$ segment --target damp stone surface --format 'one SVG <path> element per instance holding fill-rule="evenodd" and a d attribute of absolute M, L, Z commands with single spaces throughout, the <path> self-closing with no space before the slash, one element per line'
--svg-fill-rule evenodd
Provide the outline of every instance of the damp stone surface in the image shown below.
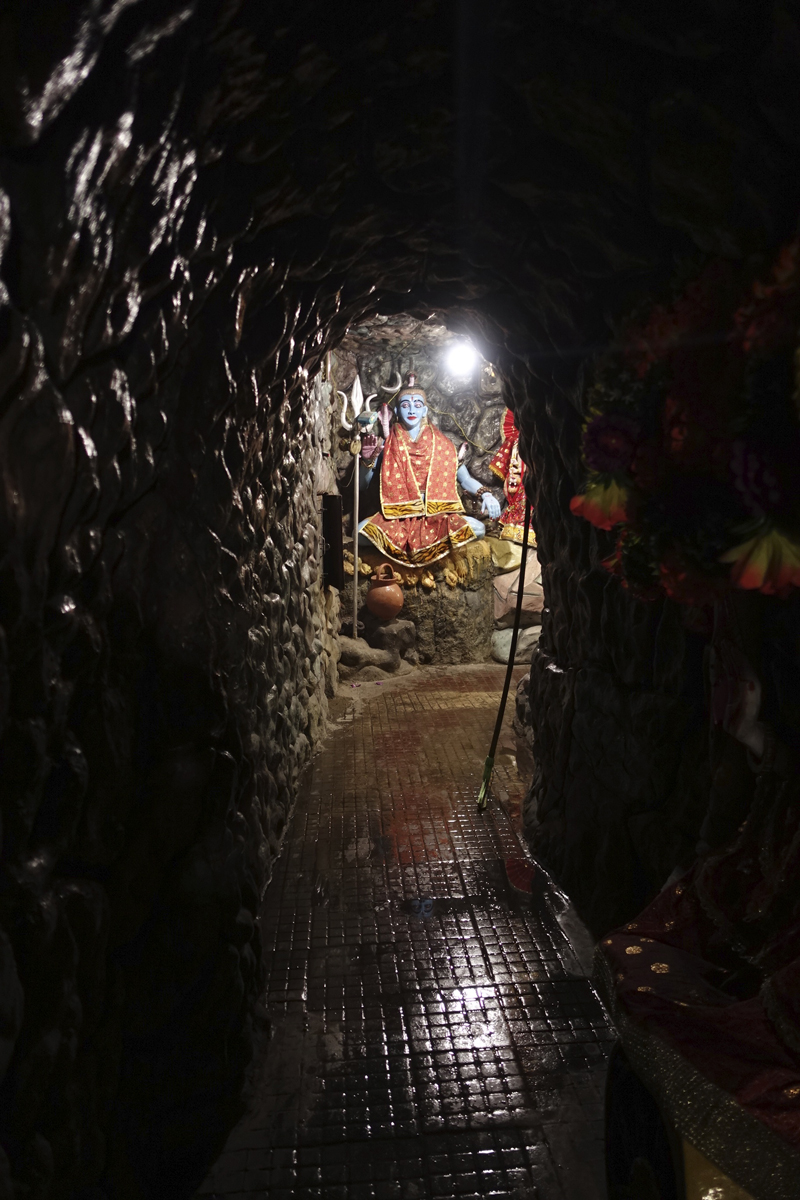
<path fill-rule="evenodd" d="M 264 951 L 269 964 L 264 1005 L 275 1032 L 254 1080 L 249 1111 L 231 1135 L 198 1197 L 285 1200 L 415 1200 L 451 1196 L 536 1200 L 604 1200 L 601 1090 L 613 1033 L 584 970 L 558 921 L 564 900 L 526 853 L 512 818 L 524 789 L 512 754 L 500 748 L 491 804 L 479 815 L 475 802 L 504 673 L 502 667 L 486 665 L 419 671 L 413 681 L 362 684 L 343 714 L 304 787 L 260 914 Z"/>

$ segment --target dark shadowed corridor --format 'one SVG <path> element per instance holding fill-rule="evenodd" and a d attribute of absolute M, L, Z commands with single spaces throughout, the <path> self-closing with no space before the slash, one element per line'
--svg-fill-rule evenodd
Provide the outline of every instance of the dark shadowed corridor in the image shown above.
<path fill-rule="evenodd" d="M 541 875 L 533 877 L 533 896 L 518 889 L 531 886 L 531 866 L 506 810 L 496 798 L 482 817 L 474 803 L 503 673 L 498 665 L 435 670 L 412 683 L 364 684 L 315 763 L 313 787 L 303 791 L 262 910 L 268 974 L 266 1006 L 275 1030 L 249 1115 L 236 1128 L 201 1193 L 227 1197 L 319 1197 L 354 1200 L 497 1196 L 530 1200 L 599 1200 L 603 1196 L 601 1090 L 611 1033 L 599 1003 L 554 916 L 562 901 Z M 494 789 L 514 807 L 523 789 L 507 738 Z"/>
<path fill-rule="evenodd" d="M 0 1200 L 372 1200 L 494 1195 L 498 1200 L 800 1200 L 800 12 L 799 0 L 345 0 L 0 0 Z M 475 801 L 491 774 L 493 724 L 506 662 L 519 681 L 484 816 Z"/>

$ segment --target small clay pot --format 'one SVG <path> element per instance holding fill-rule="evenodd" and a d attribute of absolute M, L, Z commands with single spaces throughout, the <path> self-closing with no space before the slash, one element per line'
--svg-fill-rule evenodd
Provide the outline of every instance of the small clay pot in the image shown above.
<path fill-rule="evenodd" d="M 387 564 L 382 564 L 373 575 L 366 598 L 366 606 L 371 613 L 378 618 L 385 621 L 390 621 L 399 613 L 403 606 L 404 600 L 403 591 L 400 585 L 396 582 L 391 566 Z"/>

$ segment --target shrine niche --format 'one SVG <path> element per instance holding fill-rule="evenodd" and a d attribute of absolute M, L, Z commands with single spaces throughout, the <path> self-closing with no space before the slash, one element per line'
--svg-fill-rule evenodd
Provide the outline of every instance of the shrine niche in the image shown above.
<path fill-rule="evenodd" d="M 345 645 L 343 675 L 402 669 L 398 664 L 507 661 L 510 643 L 507 615 L 516 602 L 525 501 L 524 468 L 518 449 L 519 434 L 496 370 L 469 342 L 450 331 L 435 315 L 424 321 L 403 315 L 377 318 L 353 329 L 331 357 L 331 373 L 339 400 L 331 414 L 333 443 L 338 445 L 336 473 L 343 502 L 346 585 L 342 598 L 343 634 L 353 634 L 353 586 L 357 587 L 355 631 L 372 652 Z M 523 624 L 527 627 L 516 660 L 529 661 L 538 637 L 543 596 L 532 527 Z M 393 621 L 376 622 L 373 589 L 386 586 L 389 571 L 403 594 L 402 608 Z M 403 650 L 391 660 L 376 658 L 397 624 Z"/>

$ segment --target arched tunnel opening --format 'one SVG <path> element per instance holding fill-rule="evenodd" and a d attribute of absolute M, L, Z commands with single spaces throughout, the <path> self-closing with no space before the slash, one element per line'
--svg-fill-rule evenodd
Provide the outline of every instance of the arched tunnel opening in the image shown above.
<path fill-rule="evenodd" d="M 665 7 L 428 0 L 334 6 L 230 0 L 9 0 L 0 13 L 0 800 L 0 1196 L 41 1200 L 151 1200 L 186 1195 L 413 1197 L 447 1195 L 788 1200 L 800 1194 L 800 1034 L 798 1030 L 799 458 L 798 17 L 791 3 L 718 2 Z M 530 503 L 534 570 L 488 809 L 475 803 L 508 658 L 519 511 Z M 405 606 L 392 616 L 366 604 L 374 574 Z M 449 347 L 475 350 L 472 372 L 439 359 Z"/>

